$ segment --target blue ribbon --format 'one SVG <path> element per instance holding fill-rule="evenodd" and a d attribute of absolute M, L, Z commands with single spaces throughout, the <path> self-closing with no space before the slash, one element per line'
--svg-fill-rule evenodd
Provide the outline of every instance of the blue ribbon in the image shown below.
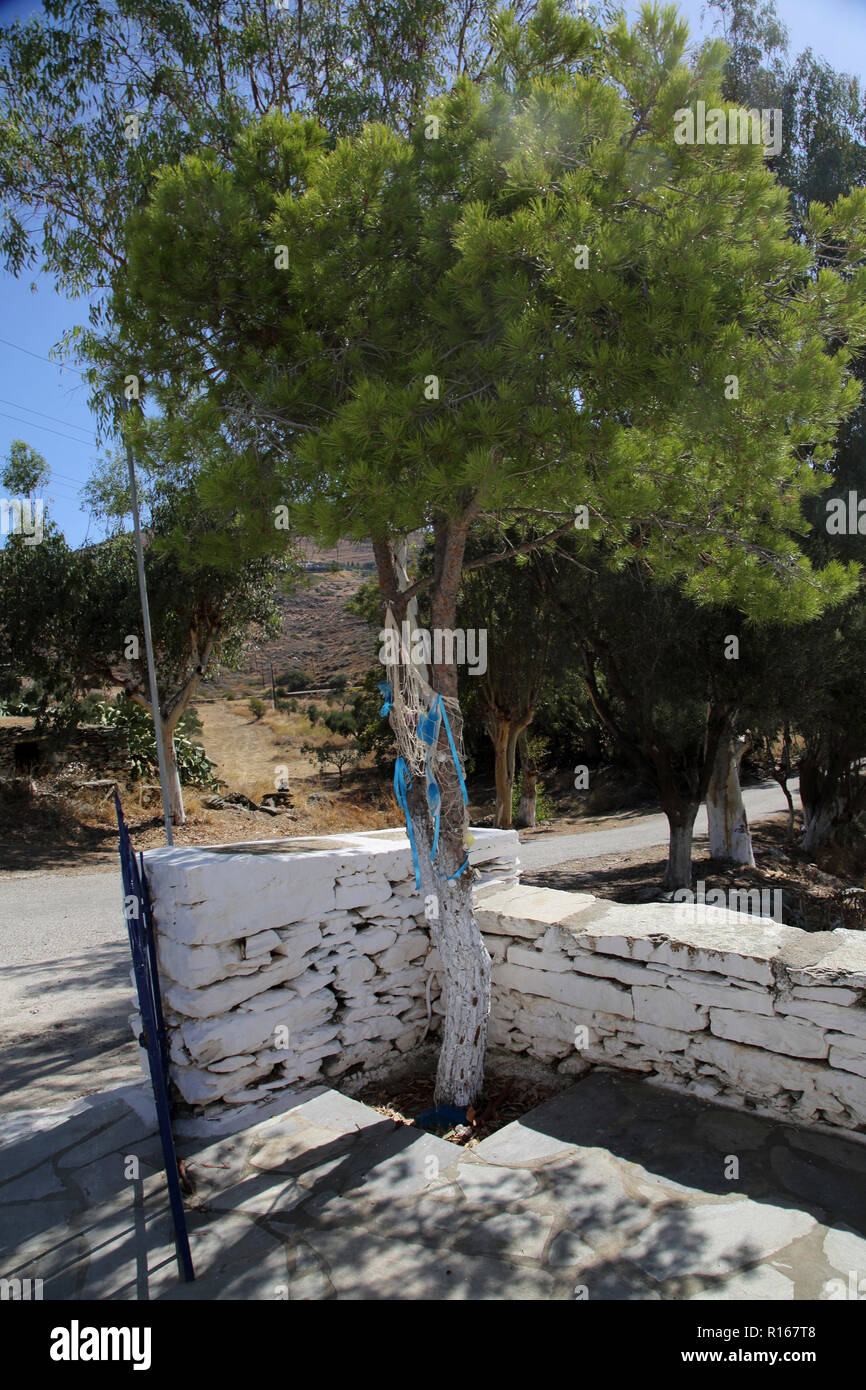
<path fill-rule="evenodd" d="M 412 853 L 415 873 L 416 890 L 420 890 L 421 885 L 420 868 L 408 804 L 407 791 L 411 783 L 408 773 L 408 768 L 404 758 L 401 756 L 396 759 L 394 774 L 394 792 L 399 805 L 403 811 L 406 820 L 407 832 Z"/>
<path fill-rule="evenodd" d="M 437 700 L 431 707 L 419 720 L 416 732 L 417 736 L 426 746 L 432 750 L 438 741 L 439 730 L 441 725 L 441 719 Z"/>
<path fill-rule="evenodd" d="M 441 794 L 431 766 L 432 755 L 438 741 L 440 728 L 444 725 L 464 804 L 468 804 L 468 797 L 453 736 L 441 694 L 439 694 L 427 712 L 419 718 L 416 734 L 428 750 L 426 765 L 426 786 L 428 807 L 433 818 L 434 830 L 430 859 L 434 862 L 437 854 L 440 830 Z M 397 801 L 405 816 L 408 836 L 412 852 L 417 891 L 421 888 L 420 867 L 408 803 L 407 792 L 411 785 L 411 780 L 405 759 L 401 756 L 396 759 L 394 774 L 394 790 Z M 390 684 L 382 683 L 378 687 L 385 697 L 386 702 L 381 711 L 382 716 L 386 716 L 391 707 L 392 695 Z M 463 864 L 453 873 L 445 877 L 452 881 L 463 872 L 469 863 L 468 852 Z"/>
<path fill-rule="evenodd" d="M 431 862 L 435 860 L 438 847 L 440 825 L 441 795 L 431 769 L 428 764 L 426 770 L 428 806 L 434 818 L 434 837 L 430 856 Z"/>
<path fill-rule="evenodd" d="M 385 702 L 380 710 L 380 717 L 387 717 L 392 705 L 392 692 L 390 683 L 379 683 L 378 688 L 385 698 Z"/>
<path fill-rule="evenodd" d="M 441 695 L 438 695 L 434 707 L 439 706 L 443 723 L 445 728 L 458 778 L 464 804 L 468 804 L 468 798 L 452 733 Z"/>

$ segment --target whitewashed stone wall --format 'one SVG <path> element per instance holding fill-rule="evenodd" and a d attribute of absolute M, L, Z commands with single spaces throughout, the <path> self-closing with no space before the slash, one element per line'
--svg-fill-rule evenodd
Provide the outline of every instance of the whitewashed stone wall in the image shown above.
<path fill-rule="evenodd" d="M 353 1067 L 370 1067 L 406 1052 L 437 1027 L 440 1019 L 438 963 L 420 897 L 415 890 L 412 858 L 405 832 L 385 831 L 220 847 L 163 849 L 144 854 L 144 866 L 153 903 L 164 1011 L 169 1034 L 172 1078 L 183 1099 L 194 1106 L 245 1103 L 265 1097 L 272 1090 L 339 1076 Z M 470 858 L 479 885 L 518 883 L 516 832 L 474 830 Z"/>
<path fill-rule="evenodd" d="M 773 921 L 714 908 L 661 904 L 641 906 L 614 904 L 585 895 L 520 886 L 480 891 L 478 918 L 494 962 L 490 1042 L 579 1073 L 589 1061 L 636 1071 L 718 1102 L 745 1106 L 769 1115 L 866 1134 L 866 934 L 847 930 L 811 934 Z"/>
<path fill-rule="evenodd" d="M 593 1062 L 638 1072 L 706 1098 L 809 1124 L 866 1134 L 866 934 L 846 930 L 809 934 L 766 918 L 683 904 L 619 905 L 589 896 L 520 886 L 515 832 L 474 830 L 477 916 L 494 964 L 490 1043 L 578 1074 Z M 248 1103 L 281 1088 L 330 1080 L 400 1058 L 440 1025 L 439 962 L 417 892 L 406 834 L 387 831 L 231 846 L 157 850 L 143 856 L 157 926 L 157 945 L 174 1083 L 183 1098 L 196 1108 Z"/>

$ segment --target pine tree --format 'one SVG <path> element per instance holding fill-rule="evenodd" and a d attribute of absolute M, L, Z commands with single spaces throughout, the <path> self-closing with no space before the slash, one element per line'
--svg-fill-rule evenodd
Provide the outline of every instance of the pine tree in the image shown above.
<path fill-rule="evenodd" d="M 460 80 L 406 133 L 372 125 L 332 148 L 313 120 L 270 115 L 241 133 L 228 156 L 204 152 L 159 175 L 149 205 L 129 219 L 126 261 L 113 278 L 112 332 L 88 344 L 104 387 L 115 394 L 133 369 L 180 455 L 188 434 L 211 442 L 199 489 L 205 499 L 238 509 L 251 548 L 268 546 L 268 524 L 290 522 L 325 541 L 372 537 L 382 597 L 399 625 L 423 588 L 433 629 L 453 629 L 468 532 L 477 519 L 509 509 L 518 521 L 546 517 L 548 537 L 571 530 L 579 507 L 618 565 L 636 552 L 658 579 L 684 582 L 688 595 L 771 617 L 810 616 L 852 589 L 852 576 L 841 563 L 813 570 L 791 537 L 802 525 L 801 498 L 819 487 L 814 468 L 829 456 L 836 428 L 859 398 L 849 363 L 866 334 L 863 269 L 865 196 L 817 210 L 802 243 L 789 238 L 784 199 L 754 144 L 690 146 L 677 143 L 675 112 L 699 99 L 718 103 L 716 48 L 705 48 L 691 69 L 682 62 L 688 32 L 672 11 L 647 11 L 631 31 L 621 19 L 609 30 L 574 21 L 546 0 L 525 28 L 503 21 L 493 79 L 485 85 Z M 434 866 L 426 787 L 416 778 L 408 799 L 425 896 L 439 903 L 434 932 L 444 966 L 446 1013 L 436 1099 L 467 1104 L 481 1088 L 491 966 L 473 913 L 460 774 L 443 739 L 438 769 L 443 829 Z M 407 583 L 404 538 L 421 528 L 433 538 L 433 574 Z M 461 734 L 455 667 L 434 659 L 427 672 L 432 689 L 450 702 L 457 745 Z M 816 260 L 832 241 L 836 269 L 815 274 Z"/>

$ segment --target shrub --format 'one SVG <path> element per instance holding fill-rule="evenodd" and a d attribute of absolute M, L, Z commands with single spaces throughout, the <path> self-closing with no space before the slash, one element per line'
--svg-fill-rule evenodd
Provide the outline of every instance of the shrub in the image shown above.
<path fill-rule="evenodd" d="M 158 777 L 158 762 L 155 733 L 152 716 L 148 711 L 124 695 L 118 695 L 113 703 L 101 702 L 94 712 L 99 717 L 94 721 L 104 725 L 123 727 L 127 733 L 134 780 Z M 206 755 L 203 747 L 189 736 L 198 722 L 194 712 L 191 720 L 187 710 L 179 721 L 174 736 L 175 754 L 181 783 L 216 790 L 221 784 L 215 775 L 213 765 Z"/>
<path fill-rule="evenodd" d="M 306 689 L 311 683 L 310 678 L 303 669 L 295 667 L 288 668 L 277 677 L 279 681 L 286 691 Z"/>
<path fill-rule="evenodd" d="M 183 715 L 180 722 L 183 729 L 184 734 L 188 736 L 197 735 L 203 733 L 203 724 L 194 705 L 189 705 Z"/>
<path fill-rule="evenodd" d="M 334 766 L 338 774 L 338 785 L 342 787 L 344 770 L 357 762 L 360 756 L 359 750 L 351 744 L 339 744 L 328 742 L 321 745 L 304 744 L 301 750 L 304 754 L 314 757 L 318 763 L 320 768 L 330 765 Z"/>
<path fill-rule="evenodd" d="M 249 702 L 249 708 L 255 720 L 260 720 L 266 712 L 266 707 L 263 701 L 256 697 L 252 697 Z"/>
<path fill-rule="evenodd" d="M 310 723 L 314 725 L 318 722 L 320 715 L 318 707 L 312 703 L 308 705 L 306 713 Z"/>
<path fill-rule="evenodd" d="M 332 733 L 344 736 L 353 735 L 356 731 L 356 722 L 352 714 L 347 711 L 333 711 L 324 716 L 324 725 Z"/>

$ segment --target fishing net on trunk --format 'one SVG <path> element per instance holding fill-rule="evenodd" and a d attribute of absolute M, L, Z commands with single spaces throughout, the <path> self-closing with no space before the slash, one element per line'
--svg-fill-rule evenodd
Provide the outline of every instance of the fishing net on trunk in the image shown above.
<path fill-rule="evenodd" d="M 426 663 L 413 659 L 410 641 L 410 625 L 406 622 L 401 633 L 389 606 L 385 621 L 390 640 L 385 643 L 387 682 L 379 686 L 386 698 L 381 714 L 389 716 L 399 750 L 394 776 L 395 795 L 404 813 L 415 867 L 416 887 L 421 887 L 419 857 L 408 800 L 409 789 L 418 778 L 425 783 L 431 842 L 430 859 L 435 865 L 442 828 L 448 829 L 451 843 L 464 841 L 464 808 L 468 801 L 462 772 L 463 760 L 462 738 L 459 731 L 455 740 L 453 725 L 459 725 L 459 702 L 434 691 L 425 677 Z M 462 799 L 453 796 L 444 807 L 437 776 L 449 761 L 453 762 Z M 463 862 L 449 878 L 457 878 L 468 865 L 468 852 Z"/>

